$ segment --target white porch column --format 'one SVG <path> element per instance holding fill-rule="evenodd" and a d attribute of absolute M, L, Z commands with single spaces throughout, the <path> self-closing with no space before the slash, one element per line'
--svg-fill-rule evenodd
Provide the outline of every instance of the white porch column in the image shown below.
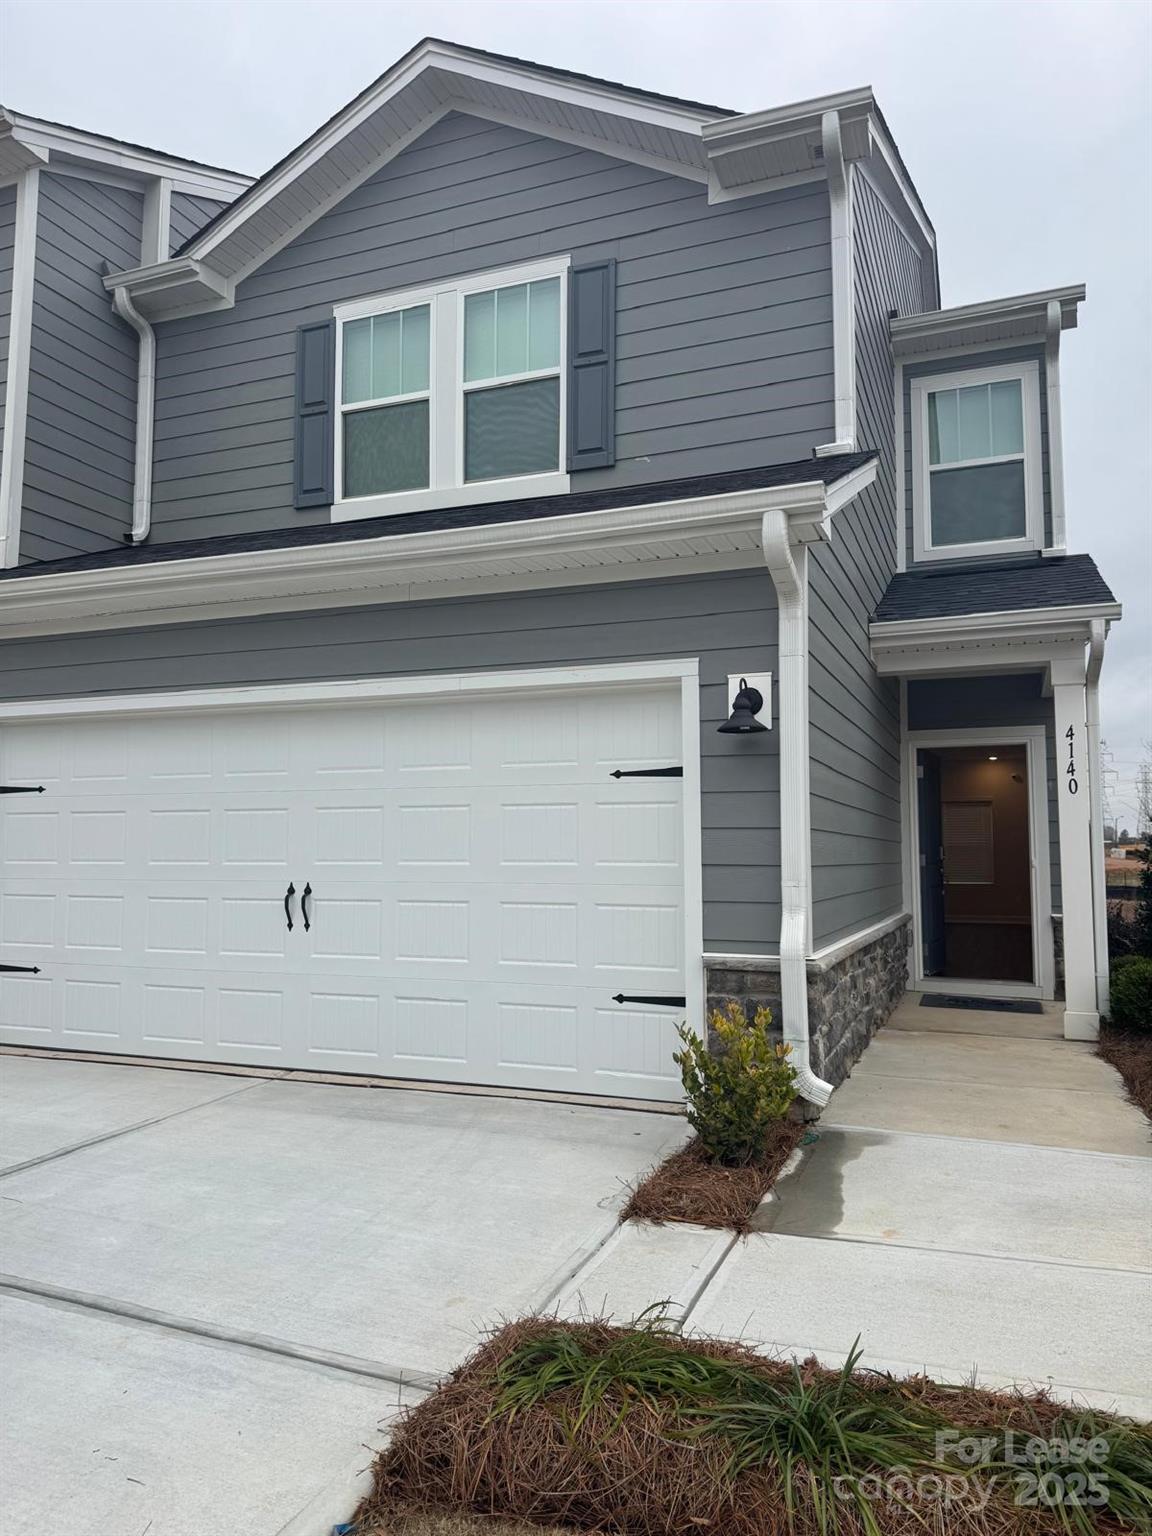
<path fill-rule="evenodd" d="M 1067 1039 L 1095 1040 L 1100 1030 L 1097 1006 L 1091 838 L 1090 768 L 1086 722 L 1085 662 L 1082 656 L 1068 660 L 1055 660 L 1050 664 L 1055 713 L 1056 783 L 1061 871 L 1065 997 L 1064 1034 Z"/>

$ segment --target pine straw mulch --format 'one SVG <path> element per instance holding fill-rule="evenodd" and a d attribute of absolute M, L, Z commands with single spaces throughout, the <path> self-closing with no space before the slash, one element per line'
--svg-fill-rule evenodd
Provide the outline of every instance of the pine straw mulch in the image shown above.
<path fill-rule="evenodd" d="M 620 1220 L 644 1220 L 656 1223 L 677 1222 L 747 1233 L 756 1210 L 806 1133 L 804 1124 L 786 1119 L 774 1127 L 760 1158 L 746 1166 L 726 1167 L 709 1159 L 696 1138 L 664 1160 L 640 1180 L 620 1215 Z"/>
<path fill-rule="evenodd" d="M 573 1529 L 511 1521 L 489 1517 L 423 1510 L 397 1505 L 384 1514 L 373 1517 L 367 1525 L 356 1525 L 355 1536 L 581 1536 Z"/>
<path fill-rule="evenodd" d="M 508 1324 L 497 1332 L 436 1392 L 406 1414 L 374 1467 L 374 1488 L 356 1512 L 355 1536 L 408 1536 L 401 1520 L 418 1511 L 464 1523 L 444 1526 L 445 1536 L 522 1536 L 518 1528 L 486 1522 L 521 1520 L 559 1535 L 570 1530 L 627 1536 L 870 1536 L 852 1504 L 837 1501 L 834 1524 L 824 1525 L 803 1478 L 797 1480 L 791 1515 L 779 1470 L 771 1462 L 732 1472 L 723 1435 L 687 1439 L 673 1398 L 652 1400 L 609 1393 L 582 1418 L 579 1388 L 563 1388 L 512 1413 L 497 1411 L 501 1392 L 495 1373 L 518 1349 L 564 1330 L 595 1354 L 605 1354 L 631 1331 L 603 1323 L 534 1318 Z M 894 1378 L 858 1370 L 853 1384 L 967 1432 L 1013 1429 L 1024 1434 L 1066 1433 L 1069 1410 L 1044 1394 L 1005 1394 L 970 1386 L 948 1387 L 924 1377 Z M 1051 1510 L 1022 1507 L 998 1490 L 982 1509 L 975 1501 L 906 1503 L 887 1499 L 871 1504 L 881 1536 L 1051 1536 L 1062 1528 Z M 665 1336 L 674 1350 L 750 1368 L 782 1386 L 793 1379 L 792 1364 L 765 1358 L 739 1343 Z M 810 1359 L 798 1367 L 806 1383 L 838 1376 Z M 1107 1514 L 1096 1513 L 1099 1533 L 1130 1531 Z M 437 1534 L 435 1524 L 416 1528 L 418 1536 Z"/>
<path fill-rule="evenodd" d="M 1106 1024 L 1101 1028 L 1097 1054 L 1115 1068 L 1123 1080 L 1129 1100 L 1152 1122 L 1152 1028 L 1134 1029 Z"/>

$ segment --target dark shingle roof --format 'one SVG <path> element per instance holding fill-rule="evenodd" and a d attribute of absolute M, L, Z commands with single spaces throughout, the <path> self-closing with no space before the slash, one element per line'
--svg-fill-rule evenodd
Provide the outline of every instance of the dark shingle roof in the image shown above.
<path fill-rule="evenodd" d="M 947 569 L 915 570 L 897 574 L 890 582 L 873 616 L 876 622 L 950 617 L 1114 602 L 1114 598 L 1088 554 L 1057 557 L 1034 556 L 1027 559 L 980 564 L 958 564 Z"/>
<path fill-rule="evenodd" d="M 165 543 L 156 542 L 110 549 L 56 561 L 31 563 L 0 571 L 0 581 L 74 572 L 311 545 L 327 545 L 373 538 L 513 522 L 721 495 L 734 492 L 818 481 L 830 486 L 877 457 L 874 452 L 861 452 L 697 477 L 589 491 L 355 520 L 348 522 L 291 527 L 271 531 Z"/>

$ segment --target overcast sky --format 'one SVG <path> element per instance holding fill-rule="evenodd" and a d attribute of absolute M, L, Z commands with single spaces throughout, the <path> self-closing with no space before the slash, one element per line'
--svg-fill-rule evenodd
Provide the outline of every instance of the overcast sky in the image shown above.
<path fill-rule="evenodd" d="M 667 3 L 663 0 L 424 0 L 419 6 L 376 0 L 156 0 L 142 5 L 100 0 L 0 0 L 0 100 L 17 109 L 256 175 L 287 152 L 426 33 L 741 110 L 758 109 L 871 83 L 937 230 L 945 306 L 1081 281 L 1089 288 L 1080 330 L 1064 335 L 1062 374 L 1070 549 L 1091 551 L 1126 610 L 1109 643 L 1103 682 L 1104 730 L 1119 774 L 1114 806 L 1119 821 L 1135 827 L 1132 778 L 1152 727 L 1152 492 L 1152 176 L 1152 6 L 1142 0 L 719 0 Z"/>

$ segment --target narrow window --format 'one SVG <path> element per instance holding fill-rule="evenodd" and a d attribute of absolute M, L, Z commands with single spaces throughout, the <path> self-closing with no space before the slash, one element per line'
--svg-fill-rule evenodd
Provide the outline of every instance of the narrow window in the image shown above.
<path fill-rule="evenodd" d="M 342 335 L 343 492 L 348 498 L 426 488 L 430 482 L 430 306 L 425 304 L 345 322 Z"/>
<path fill-rule="evenodd" d="M 1021 379 L 1017 378 L 929 392 L 928 398 L 930 542 L 933 547 L 1024 539 L 1028 531 L 1023 400 Z"/>
<path fill-rule="evenodd" d="M 559 469 L 560 437 L 561 287 L 559 276 L 465 295 L 464 303 L 463 438 L 464 481 L 470 482 L 551 472 Z"/>

